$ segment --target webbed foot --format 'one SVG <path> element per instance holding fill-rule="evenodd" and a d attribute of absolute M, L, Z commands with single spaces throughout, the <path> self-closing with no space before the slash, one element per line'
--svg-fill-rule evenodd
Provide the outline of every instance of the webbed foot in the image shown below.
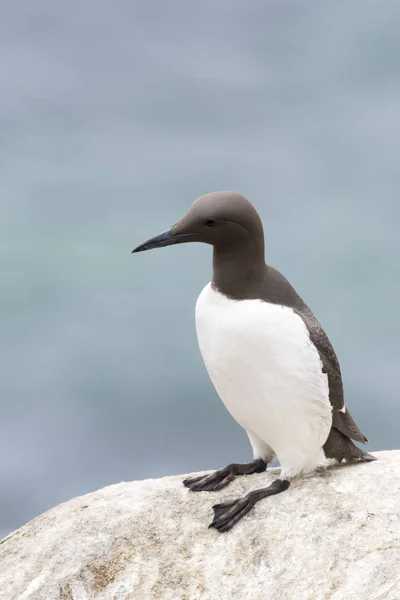
<path fill-rule="evenodd" d="M 231 464 L 224 468 L 216 471 L 210 474 L 186 479 L 182 483 L 192 491 L 218 491 L 227 485 L 238 475 L 244 475 L 256 473 L 260 473 L 266 470 L 267 463 L 261 459 L 257 459 L 250 463 L 244 464 Z"/>
<path fill-rule="evenodd" d="M 221 533 L 228 531 L 244 516 L 248 513 L 257 502 L 263 498 L 283 492 L 289 487 L 290 481 L 277 479 L 266 488 L 252 491 L 242 498 L 219 504 L 213 505 L 214 514 L 214 518 L 209 527 L 213 527 Z"/>

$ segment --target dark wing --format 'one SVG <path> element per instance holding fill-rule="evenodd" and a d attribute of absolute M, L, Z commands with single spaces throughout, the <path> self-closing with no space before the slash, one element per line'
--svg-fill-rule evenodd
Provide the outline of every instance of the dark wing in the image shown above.
<path fill-rule="evenodd" d="M 323 366 L 323 371 L 328 375 L 329 391 L 329 397 L 332 407 L 332 427 L 353 440 L 366 443 L 367 439 L 362 433 L 352 418 L 344 403 L 343 386 L 339 363 L 333 348 L 324 330 L 312 312 L 283 275 L 271 266 L 267 266 L 261 290 L 253 297 L 260 298 L 267 302 L 279 304 L 290 307 L 300 316 L 306 325 L 312 342 L 317 347 Z"/>
<path fill-rule="evenodd" d="M 294 310 L 304 321 L 308 329 L 311 340 L 318 350 L 323 366 L 324 372 L 328 375 L 329 391 L 329 397 L 332 407 L 332 426 L 348 437 L 356 441 L 364 443 L 368 441 L 354 421 L 344 402 L 343 386 L 341 373 L 339 363 L 331 343 L 322 327 L 308 307 L 304 307 L 304 310 Z"/>

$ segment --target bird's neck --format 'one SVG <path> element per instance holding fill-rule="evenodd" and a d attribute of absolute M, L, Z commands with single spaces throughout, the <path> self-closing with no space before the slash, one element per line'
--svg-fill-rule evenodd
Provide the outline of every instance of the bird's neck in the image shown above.
<path fill-rule="evenodd" d="M 266 270 L 264 244 L 252 244 L 244 246 L 240 245 L 236 245 L 228 248 L 222 248 L 214 247 L 213 254 L 213 271 L 212 286 L 221 293 L 231 298 L 239 300 L 242 299 L 259 298 L 260 286 Z"/>

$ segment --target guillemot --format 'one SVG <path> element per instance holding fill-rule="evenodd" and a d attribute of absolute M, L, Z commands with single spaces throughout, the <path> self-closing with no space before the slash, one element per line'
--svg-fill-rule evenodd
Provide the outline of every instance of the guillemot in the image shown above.
<path fill-rule="evenodd" d="M 339 363 L 334 350 L 324 330 L 312 312 L 283 275 L 265 262 L 264 233 L 260 217 L 250 202 L 237 192 L 215 192 L 198 198 L 183 217 L 171 228 L 135 248 L 133 253 L 170 245 L 191 242 L 202 242 L 213 246 L 213 277 L 198 296 L 195 314 L 196 328 L 200 350 L 210 378 L 223 403 L 234 418 L 246 431 L 253 450 L 253 462 L 246 464 L 232 464 L 211 474 L 184 480 L 184 485 L 193 491 L 216 491 L 222 489 L 237 476 L 263 472 L 276 456 L 281 466 L 280 476 L 267 487 L 249 492 L 245 497 L 213 506 L 214 518 L 210 526 L 221 532 L 228 531 L 262 498 L 282 492 L 289 487 L 291 479 L 331 459 L 335 462 L 373 461 L 375 457 L 356 446 L 352 440 L 364 443 L 367 439 L 357 426 L 344 402 L 342 378 Z"/>

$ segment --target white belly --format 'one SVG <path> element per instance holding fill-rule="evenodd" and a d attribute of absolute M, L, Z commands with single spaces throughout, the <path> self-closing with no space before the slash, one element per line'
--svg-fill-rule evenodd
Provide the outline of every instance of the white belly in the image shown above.
<path fill-rule="evenodd" d="M 316 459 L 329 434 L 332 422 L 327 375 L 322 372 L 322 364 L 317 350 L 310 340 L 308 331 L 302 319 L 290 308 L 255 300 L 235 301 L 217 292 L 208 284 L 201 293 L 196 304 L 196 328 L 201 353 L 210 377 L 223 403 L 238 423 L 248 431 L 254 449 L 254 440 L 258 439 L 271 448 L 281 463 L 282 471 L 281 476 L 292 476 L 315 465 Z"/>

